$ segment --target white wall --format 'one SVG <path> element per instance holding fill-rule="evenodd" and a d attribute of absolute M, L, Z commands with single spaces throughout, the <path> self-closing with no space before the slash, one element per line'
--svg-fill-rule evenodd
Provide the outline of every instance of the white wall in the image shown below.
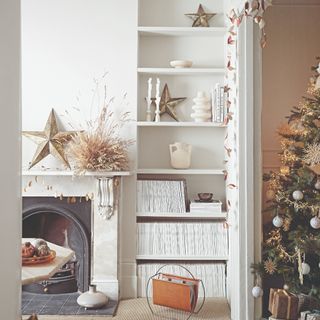
<path fill-rule="evenodd" d="M 136 111 L 136 84 L 137 42 L 136 28 L 137 24 L 137 0 L 131 0 L 22 0 L 22 124 L 23 130 L 43 130 L 50 109 L 54 108 L 59 116 L 60 124 L 70 131 L 69 120 L 75 128 L 79 130 L 79 123 L 95 118 L 99 100 L 96 96 L 92 103 L 94 84 L 94 79 L 100 79 L 104 73 L 108 72 L 107 78 L 108 97 L 115 96 L 115 112 L 131 111 L 134 120 Z M 127 270 L 121 270 L 121 274 L 134 274 L 135 248 L 135 229 L 131 227 L 135 224 L 135 208 L 132 204 L 135 198 L 130 189 L 134 182 L 134 178 L 125 178 L 123 187 L 122 212 L 121 222 L 120 259 L 128 263 Z M 23 167 L 26 168 L 34 153 L 36 145 L 24 137 L 23 142 Z M 50 156 L 39 164 L 38 169 L 42 165 L 54 169 L 61 166 L 55 159 Z M 136 130 L 129 126 L 126 130 L 122 132 L 123 136 L 136 139 Z M 131 277 L 124 285 L 128 293 L 134 291 Z M 126 102 L 121 104 L 124 93 L 128 93 Z M 131 157 L 134 163 L 135 153 L 133 147 Z M 100 90 L 100 102 L 103 96 L 103 90 Z M 106 239 L 110 238 L 111 234 L 105 234 Z M 81 112 L 76 111 L 73 107 L 80 108 Z M 66 116 L 65 109 L 69 112 L 70 116 Z M 113 261 L 107 261 L 108 265 L 112 265 Z M 103 270 L 106 276 L 109 271 Z"/>
<path fill-rule="evenodd" d="M 0 4 L 0 106 L 1 113 L 0 122 L 1 157 L 0 158 L 0 179 L 1 201 L 0 223 L 2 227 L 0 234 L 0 243 L 2 244 L 0 281 L 1 285 L 0 296 L 0 318 L 8 320 L 19 319 L 20 309 L 20 256 L 21 236 L 20 179 L 19 175 L 20 165 L 20 1 L 16 0 L 2 0 Z"/>
<path fill-rule="evenodd" d="M 312 73 L 310 69 L 316 62 L 315 57 L 320 55 L 320 43 L 319 39 L 320 21 L 319 17 L 320 13 L 320 3 L 318 0 L 318 5 L 308 5 L 303 1 L 295 1 L 295 5 L 290 5 L 291 1 L 280 1 L 288 4 L 286 5 L 278 5 L 268 8 L 265 19 L 267 23 L 266 30 L 268 37 L 268 42 L 266 47 L 263 51 L 262 69 L 263 69 L 263 92 L 262 131 L 263 166 L 266 171 L 279 167 L 279 159 L 277 154 L 280 148 L 279 141 L 276 131 L 280 124 L 286 121 L 285 117 L 289 114 L 291 109 L 301 101 L 301 97 L 306 94 L 309 79 Z"/>

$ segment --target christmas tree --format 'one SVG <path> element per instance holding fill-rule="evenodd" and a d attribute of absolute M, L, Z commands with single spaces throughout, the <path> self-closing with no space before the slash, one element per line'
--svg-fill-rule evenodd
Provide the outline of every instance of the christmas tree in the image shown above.
<path fill-rule="evenodd" d="M 266 274 L 271 275 L 282 275 L 286 288 L 292 292 L 310 294 L 320 299 L 320 63 L 312 69 L 314 73 L 307 91 L 308 95 L 298 106 L 293 109 L 288 117 L 288 122 L 281 126 L 278 131 L 281 149 L 280 155 L 281 165 L 279 172 L 271 172 L 263 176 L 267 186 L 266 198 L 269 205 L 267 209 L 274 213 L 273 224 L 271 228 L 265 228 L 263 245 L 262 262 L 253 266 L 253 271 L 258 277 L 262 277 Z"/>

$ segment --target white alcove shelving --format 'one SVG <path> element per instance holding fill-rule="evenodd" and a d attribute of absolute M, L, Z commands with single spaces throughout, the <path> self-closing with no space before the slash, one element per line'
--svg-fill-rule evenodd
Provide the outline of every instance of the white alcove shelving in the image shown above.
<path fill-rule="evenodd" d="M 226 126 L 212 122 L 196 123 L 191 118 L 193 99 L 199 91 L 204 91 L 209 98 L 211 90 L 217 83 L 224 84 L 225 70 L 225 42 L 227 30 L 225 23 L 225 10 L 223 0 L 206 0 L 201 2 L 206 12 L 214 12 L 218 14 L 210 21 L 210 28 L 191 28 L 192 21 L 183 14 L 196 12 L 200 2 L 193 0 L 186 1 L 176 0 L 139 0 L 139 5 L 137 33 L 138 38 L 137 87 L 137 179 L 149 176 L 162 177 L 177 177 L 186 179 L 188 200 L 196 199 L 199 192 L 212 192 L 215 198 L 221 200 L 223 204 L 223 210 L 221 214 L 160 213 L 136 212 L 137 230 L 139 224 L 164 222 L 171 223 L 184 223 L 190 221 L 196 223 L 218 223 L 223 224 L 226 217 L 226 188 L 224 176 L 225 167 L 224 162 L 225 157 L 224 140 L 226 133 Z M 159 123 L 146 121 L 146 110 L 147 82 L 150 76 L 153 80 L 153 97 L 155 93 L 155 84 L 158 77 L 161 82 L 160 95 L 167 82 L 171 97 L 187 97 L 184 101 L 177 106 L 176 111 L 180 121 L 176 122 L 165 114 Z M 210 263 L 222 263 L 226 266 L 228 262 L 228 255 L 218 256 L 201 256 L 143 255 L 136 254 L 137 271 L 140 264 L 156 264 L 168 262 L 193 264 Z M 186 170 L 175 170 L 170 165 L 169 144 L 175 142 L 185 142 L 193 146 L 191 168 Z M 193 67 L 184 69 L 175 69 L 170 67 L 171 60 L 193 60 Z M 224 279 L 228 280 L 228 275 L 224 275 Z M 141 275 L 137 274 L 138 283 Z"/>

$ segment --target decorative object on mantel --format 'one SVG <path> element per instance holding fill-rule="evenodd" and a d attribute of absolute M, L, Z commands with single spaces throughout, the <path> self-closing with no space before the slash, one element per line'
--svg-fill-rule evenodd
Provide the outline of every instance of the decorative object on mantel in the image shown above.
<path fill-rule="evenodd" d="M 209 27 L 209 20 L 215 16 L 217 14 L 215 13 L 206 13 L 203 8 L 201 4 L 200 4 L 198 8 L 198 9 L 197 13 L 193 13 L 185 14 L 185 15 L 193 20 L 192 28 L 193 27 Z"/>
<path fill-rule="evenodd" d="M 96 285 L 90 285 L 88 291 L 81 294 L 77 299 L 77 303 L 81 306 L 87 309 L 87 308 L 92 309 L 98 309 L 102 307 L 108 303 L 108 299 L 106 295 L 101 292 L 96 290 Z"/>
<path fill-rule="evenodd" d="M 189 60 L 172 60 L 174 61 L 170 61 L 170 63 L 171 67 L 176 68 L 190 68 L 192 66 L 193 62 Z"/>
<path fill-rule="evenodd" d="M 113 112 L 108 110 L 108 104 L 105 102 L 103 107 L 96 121 L 88 123 L 88 130 L 76 133 L 72 138 L 68 146 L 67 153 L 73 166 L 75 174 L 81 175 L 88 171 L 104 172 L 119 171 L 126 171 L 129 167 L 129 163 L 128 150 L 129 146 L 133 144 L 133 140 L 129 139 L 128 140 L 122 139 L 119 135 L 119 131 L 125 123 L 129 121 L 129 113 L 126 112 L 121 115 L 119 120 L 115 121 Z"/>
<path fill-rule="evenodd" d="M 196 96 L 193 100 L 195 104 L 192 108 L 195 111 L 191 114 L 191 118 L 193 118 L 195 122 L 207 122 L 211 121 L 212 116 L 211 109 L 210 100 L 203 91 L 198 91 Z"/>
<path fill-rule="evenodd" d="M 30 169 L 39 162 L 50 154 L 52 154 L 54 157 L 63 162 L 66 167 L 70 168 L 70 165 L 66 157 L 64 149 L 64 145 L 72 139 L 72 137 L 78 133 L 77 131 L 59 131 L 55 114 L 54 109 L 52 109 L 50 113 L 49 117 L 46 123 L 44 131 L 23 131 L 23 135 L 27 137 L 33 141 L 38 145 L 37 149 L 29 168 Z"/>
<path fill-rule="evenodd" d="M 192 146 L 186 143 L 178 142 L 173 143 L 175 144 L 170 144 L 169 146 L 170 152 L 171 166 L 176 169 L 186 169 L 190 168 L 191 164 L 191 160 Z"/>
<path fill-rule="evenodd" d="M 171 98 L 167 84 L 165 84 L 164 89 L 163 89 L 160 101 L 160 115 L 162 115 L 166 113 L 175 120 L 178 121 L 180 121 L 179 120 L 175 111 L 175 109 L 178 104 L 186 99 L 186 97 L 175 98 Z"/>

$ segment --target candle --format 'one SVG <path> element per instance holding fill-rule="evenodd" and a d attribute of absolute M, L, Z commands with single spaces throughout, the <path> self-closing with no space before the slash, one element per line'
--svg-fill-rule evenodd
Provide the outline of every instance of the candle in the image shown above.
<path fill-rule="evenodd" d="M 156 98 L 158 98 L 160 94 L 160 80 L 161 79 L 157 78 L 156 89 Z"/>
<path fill-rule="evenodd" d="M 148 99 L 151 99 L 152 85 L 152 78 L 149 78 L 148 81 Z"/>

